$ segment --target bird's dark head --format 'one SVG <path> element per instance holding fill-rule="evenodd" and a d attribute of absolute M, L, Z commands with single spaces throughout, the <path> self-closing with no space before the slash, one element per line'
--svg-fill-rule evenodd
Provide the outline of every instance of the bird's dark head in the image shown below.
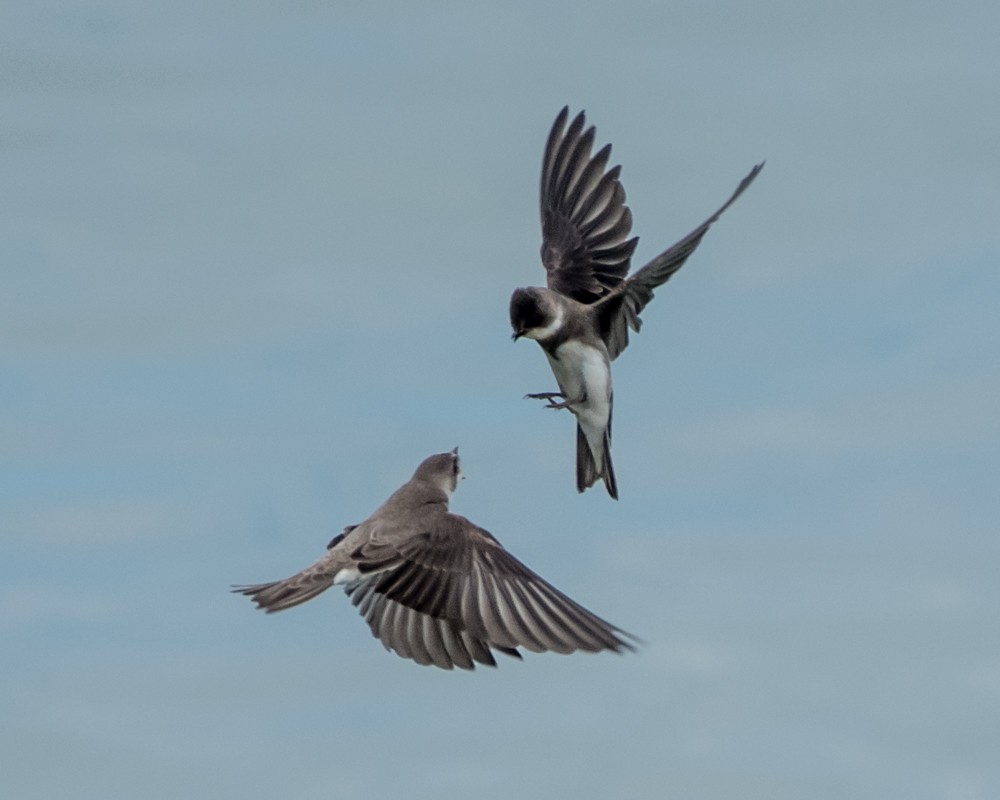
<path fill-rule="evenodd" d="M 535 339 L 542 339 L 554 332 L 561 321 L 560 309 L 548 294 L 548 290 L 531 287 L 517 289 L 513 292 L 510 303 L 510 318 L 512 329 L 512 339 L 516 340 L 522 336 Z"/>

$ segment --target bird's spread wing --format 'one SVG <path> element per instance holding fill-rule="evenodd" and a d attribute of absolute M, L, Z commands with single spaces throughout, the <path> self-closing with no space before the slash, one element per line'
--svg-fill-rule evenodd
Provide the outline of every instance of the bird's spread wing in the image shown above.
<path fill-rule="evenodd" d="M 535 652 L 616 651 L 633 648 L 626 633 L 600 619 L 539 577 L 507 552 L 489 533 L 457 515 L 447 514 L 434 529 L 412 536 L 393 546 L 379 545 L 380 553 L 357 553 L 374 571 L 346 589 L 374 634 L 388 648 L 421 664 L 470 669 L 477 663 L 496 665 L 490 649 L 519 657 L 518 646 Z"/>
<path fill-rule="evenodd" d="M 552 127 L 544 153 L 540 193 L 543 240 L 541 250 L 541 258 L 548 275 L 547 283 L 549 288 L 583 303 L 592 303 L 620 284 L 628 273 L 629 262 L 638 238 L 628 239 L 632 224 L 631 213 L 625 203 L 625 192 L 619 181 L 619 165 L 605 171 L 612 147 L 609 143 L 591 158 L 595 134 L 593 126 L 585 130 L 584 112 L 579 113 L 566 128 L 568 108 L 563 108 Z"/>
<path fill-rule="evenodd" d="M 664 283 L 679 269 L 698 246 L 709 228 L 732 203 L 737 199 L 756 177 L 764 165 L 762 161 L 741 182 L 732 195 L 713 215 L 678 242 L 656 257 L 600 300 L 596 307 L 601 332 L 611 359 L 615 359 L 628 345 L 628 328 L 638 332 L 641 326 L 640 313 L 654 295 L 654 289 Z"/>

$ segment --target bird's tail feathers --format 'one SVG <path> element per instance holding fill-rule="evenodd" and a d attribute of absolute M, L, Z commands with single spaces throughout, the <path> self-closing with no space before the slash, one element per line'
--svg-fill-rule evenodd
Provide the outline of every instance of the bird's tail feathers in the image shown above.
<path fill-rule="evenodd" d="M 618 499 L 618 489 L 611 457 L 610 442 L 610 428 L 605 434 L 603 441 L 604 454 L 603 461 L 604 468 L 602 477 L 609 495 L 616 500 Z"/>
<path fill-rule="evenodd" d="M 285 580 L 255 585 L 233 586 L 232 591 L 250 597 L 258 608 L 270 613 L 284 610 L 305 602 L 318 595 L 333 585 L 333 577 L 317 576 L 305 581 L 301 574 Z"/>
<path fill-rule="evenodd" d="M 581 493 L 602 479 L 610 496 L 614 499 L 618 500 L 618 490 L 610 452 L 610 427 L 605 431 L 602 443 L 602 471 L 598 472 L 597 465 L 589 443 L 583 429 L 577 424 L 577 490 Z"/>

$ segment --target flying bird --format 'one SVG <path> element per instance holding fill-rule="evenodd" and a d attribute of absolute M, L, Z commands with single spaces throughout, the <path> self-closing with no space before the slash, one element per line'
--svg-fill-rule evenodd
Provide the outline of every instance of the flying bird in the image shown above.
<path fill-rule="evenodd" d="M 619 176 L 620 166 L 606 169 L 612 147 L 609 143 L 592 156 L 596 129 L 585 127 L 585 115 L 581 111 L 567 127 L 568 107 L 564 107 L 553 124 L 544 152 L 540 190 L 542 233 L 541 259 L 547 273 L 547 287 L 516 288 L 510 300 L 510 316 L 514 340 L 523 337 L 535 339 L 546 354 L 560 391 L 529 394 L 525 397 L 546 400 L 550 409 L 569 409 L 577 419 L 577 488 L 580 493 L 602 479 L 611 498 L 619 498 L 610 452 L 613 397 L 610 363 L 628 346 L 628 329 L 640 331 L 640 313 L 655 294 L 653 290 L 667 281 L 686 261 L 714 222 L 752 182 L 763 167 L 763 162 L 752 169 L 725 204 L 696 229 L 630 276 L 626 278 L 638 237 L 629 238 L 633 220 Z"/>
<path fill-rule="evenodd" d="M 342 586 L 377 638 L 390 650 L 419 664 L 473 670 L 476 663 L 496 667 L 493 651 L 520 658 L 519 646 L 534 652 L 616 651 L 635 650 L 634 637 L 583 608 L 510 555 L 490 533 L 449 510 L 449 502 L 461 474 L 457 449 L 430 456 L 420 464 L 410 480 L 395 492 L 364 522 L 346 528 L 328 544 L 327 553 L 311 566 L 280 582 L 234 587 L 233 591 L 249 596 L 263 611 L 277 612 L 305 602 L 333 586 Z"/>

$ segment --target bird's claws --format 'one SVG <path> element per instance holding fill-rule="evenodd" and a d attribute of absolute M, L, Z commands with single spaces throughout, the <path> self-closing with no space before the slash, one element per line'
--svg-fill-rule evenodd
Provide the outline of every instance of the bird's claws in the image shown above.
<path fill-rule="evenodd" d="M 525 399 L 539 399 L 547 401 L 546 409 L 566 409 L 573 405 L 574 401 L 569 400 L 559 403 L 555 402 L 555 398 L 565 398 L 565 394 L 558 392 L 545 392 L 541 393 L 533 393 L 525 395 Z"/>

